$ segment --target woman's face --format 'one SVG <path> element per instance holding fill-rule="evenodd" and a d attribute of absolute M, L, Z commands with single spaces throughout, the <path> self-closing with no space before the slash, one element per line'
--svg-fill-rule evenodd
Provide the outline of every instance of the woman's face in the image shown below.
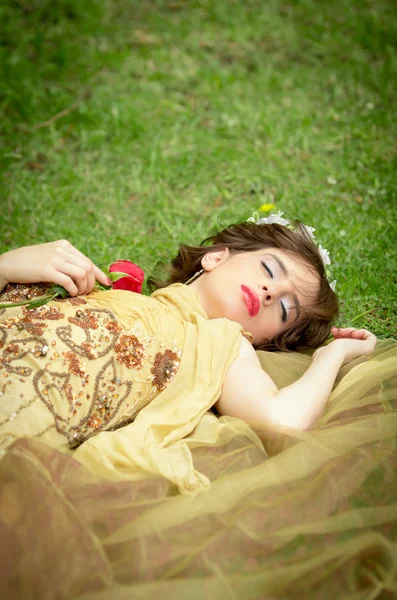
<path fill-rule="evenodd" d="M 296 255 L 276 248 L 266 248 L 258 251 L 231 254 L 228 249 L 207 253 L 202 260 L 204 272 L 198 279 L 190 284 L 199 297 L 200 303 L 211 319 L 224 317 L 237 322 L 248 332 L 253 335 L 255 344 L 271 339 L 276 335 L 294 326 L 299 320 L 303 308 L 315 302 L 319 288 L 319 278 L 308 265 Z"/>

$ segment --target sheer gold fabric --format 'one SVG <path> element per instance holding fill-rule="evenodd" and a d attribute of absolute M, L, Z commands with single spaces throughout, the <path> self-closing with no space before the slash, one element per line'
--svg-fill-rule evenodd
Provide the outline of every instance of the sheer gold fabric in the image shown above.
<path fill-rule="evenodd" d="M 275 435 L 241 421 L 205 412 L 186 435 L 166 447 L 184 447 L 196 471 L 212 483 L 208 489 L 193 497 L 180 494 L 176 481 L 143 469 L 138 475 L 129 451 L 134 447 L 134 423 L 111 433 L 100 433 L 69 454 L 36 439 L 16 440 L 0 462 L 0 529 L 2 556 L 0 567 L 2 590 L 7 599 L 60 598 L 85 600 L 150 599 L 263 599 L 358 600 L 397 598 L 397 343 L 381 341 L 373 354 L 354 361 L 341 370 L 325 413 L 310 433 L 291 430 Z M 298 354 L 259 353 L 262 365 L 280 387 L 288 384 L 306 370 L 311 357 Z M 184 409 L 188 411 L 190 396 L 189 377 L 184 386 Z M 156 434 L 147 432 L 140 442 L 152 444 Z M 169 457 L 178 471 L 180 459 L 184 454 Z M 214 374 L 208 370 L 204 377 L 208 382 Z M 161 393 L 141 414 L 162 397 Z"/>

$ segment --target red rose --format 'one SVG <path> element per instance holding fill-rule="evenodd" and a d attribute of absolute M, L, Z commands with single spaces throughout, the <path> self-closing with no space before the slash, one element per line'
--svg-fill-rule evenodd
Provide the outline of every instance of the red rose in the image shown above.
<path fill-rule="evenodd" d="M 109 267 L 109 273 L 116 273 L 125 274 L 125 276 L 118 278 L 112 285 L 113 289 L 120 289 L 140 293 L 142 292 L 142 285 L 144 278 L 144 273 L 142 269 L 130 261 L 126 260 L 118 260 Z"/>

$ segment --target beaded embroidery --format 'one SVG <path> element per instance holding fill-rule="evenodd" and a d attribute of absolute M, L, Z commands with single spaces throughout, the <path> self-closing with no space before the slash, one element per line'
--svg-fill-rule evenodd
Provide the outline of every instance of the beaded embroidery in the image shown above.
<path fill-rule="evenodd" d="M 181 350 L 174 344 L 164 344 L 153 335 L 145 336 L 138 320 L 130 330 L 125 329 L 111 310 L 91 308 L 82 297 L 78 303 L 64 298 L 61 303 L 52 303 L 30 310 L 23 308 L 1 310 L 0 315 L 0 367 L 2 376 L 0 380 L 0 445 L 3 449 L 19 437 L 18 432 L 29 412 L 38 410 L 42 418 L 33 437 L 61 436 L 70 448 L 74 448 L 100 431 L 112 431 L 133 421 L 140 410 L 167 387 L 177 372 L 180 362 Z M 29 286 L 29 292 L 23 287 L 18 290 L 19 297 L 28 294 L 39 295 L 44 292 Z M 15 301 L 16 293 L 7 289 L 8 300 Z"/>
<path fill-rule="evenodd" d="M 139 341 L 135 335 L 122 335 L 119 343 L 115 345 L 116 356 L 119 362 L 125 364 L 129 368 L 140 368 L 147 357 L 146 356 L 143 345 Z"/>
<path fill-rule="evenodd" d="M 48 292 L 48 288 L 43 284 L 7 284 L 1 294 L 2 302 L 7 303 L 12 303 L 23 302 L 41 296 Z"/>
<path fill-rule="evenodd" d="M 178 369 L 180 361 L 178 355 L 167 348 L 164 353 L 156 353 L 154 365 L 151 371 L 154 376 L 153 381 L 153 385 L 160 391 L 164 390 L 168 384 L 174 377 Z"/>

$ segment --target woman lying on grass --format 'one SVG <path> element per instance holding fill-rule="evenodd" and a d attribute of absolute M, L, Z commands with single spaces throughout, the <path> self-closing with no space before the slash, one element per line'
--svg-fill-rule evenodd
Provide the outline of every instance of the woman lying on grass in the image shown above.
<path fill-rule="evenodd" d="M 116 435 L 108 433 L 134 422 L 135 453 L 131 451 L 138 469 L 160 472 L 186 490 L 196 488 L 191 469 L 177 474 L 166 449 L 179 442 L 194 429 L 206 411 L 214 407 L 220 413 L 277 431 L 290 427 L 308 431 L 323 413 L 339 370 L 347 362 L 373 351 L 376 344 L 376 337 L 367 330 L 330 328 L 338 310 L 337 298 L 327 278 L 322 255 L 307 227 L 300 223 L 271 218 L 231 226 L 204 241 L 200 247 L 181 246 L 165 285 L 152 281 L 152 287 L 160 288 L 150 297 L 119 290 L 92 292 L 96 280 L 107 286 L 109 282 L 104 273 L 67 241 L 59 241 L 10 251 L 0 257 L 1 290 L 9 283 L 29 284 L 39 282 L 51 282 L 63 286 L 72 298 L 53 302 L 35 309 L 13 307 L 0 310 L 1 362 L 0 448 L 4 452 L 17 438 L 32 437 L 67 452 L 81 445 L 94 444 L 96 437 Z M 293 350 L 317 347 L 308 370 L 294 383 L 278 389 L 272 379 L 272 374 L 263 370 L 255 350 Z M 10 285 L 2 296 L 2 301 L 20 299 Z M 40 289 L 17 286 L 17 294 L 40 294 Z M 319 349 L 331 332 L 334 340 Z"/>

